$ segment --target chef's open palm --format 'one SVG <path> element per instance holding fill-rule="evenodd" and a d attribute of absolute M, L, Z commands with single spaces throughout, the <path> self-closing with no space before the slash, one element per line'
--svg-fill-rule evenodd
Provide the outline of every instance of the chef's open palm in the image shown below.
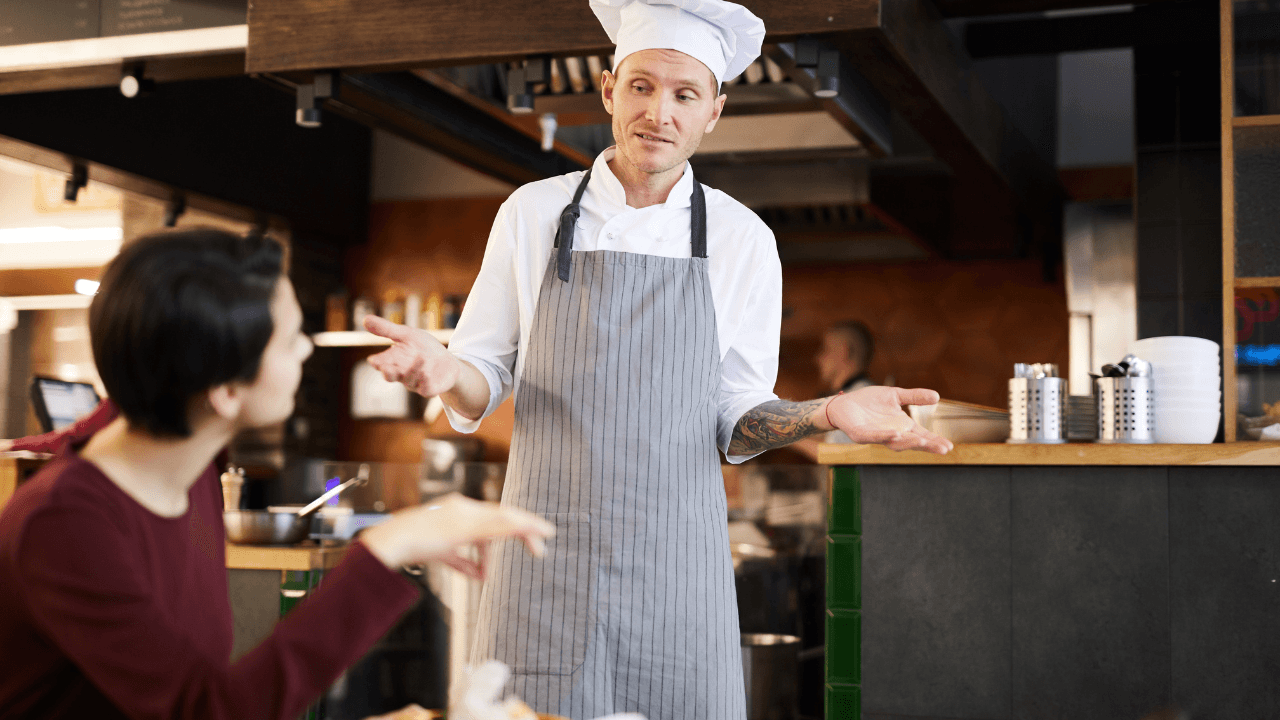
<path fill-rule="evenodd" d="M 408 389 L 426 397 L 433 397 L 452 390 L 457 383 L 460 370 L 458 361 L 430 332 L 394 323 L 373 315 L 365 317 L 364 326 L 369 332 L 393 340 L 393 346 L 367 359 L 372 367 L 382 373 L 387 382 L 400 382 Z"/>
<path fill-rule="evenodd" d="M 884 386 L 869 386 L 833 398 L 826 411 L 832 424 L 847 435 L 856 443 L 869 443 L 882 444 L 894 450 L 921 450 L 943 454 L 953 447 L 949 441 L 921 427 L 903 409 L 903 405 L 931 405 L 938 402 L 939 396 L 935 391 L 924 389 L 906 389 Z"/>

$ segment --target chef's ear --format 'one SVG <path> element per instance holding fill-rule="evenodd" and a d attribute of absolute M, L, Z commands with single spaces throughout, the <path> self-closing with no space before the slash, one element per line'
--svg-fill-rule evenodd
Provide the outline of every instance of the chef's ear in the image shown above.
<path fill-rule="evenodd" d="M 715 98 L 713 105 L 713 112 L 704 132 L 708 133 L 712 132 L 722 114 L 723 108 L 727 98 L 726 94 L 721 94 Z"/>
<path fill-rule="evenodd" d="M 602 70 L 601 91 L 604 108 L 611 116 L 613 112 L 613 94 L 617 79 L 615 75 L 609 70 Z"/>
<path fill-rule="evenodd" d="M 206 391 L 206 399 L 211 410 L 222 419 L 230 421 L 238 417 L 244 402 L 246 389 L 244 385 L 233 381 L 215 386 Z"/>

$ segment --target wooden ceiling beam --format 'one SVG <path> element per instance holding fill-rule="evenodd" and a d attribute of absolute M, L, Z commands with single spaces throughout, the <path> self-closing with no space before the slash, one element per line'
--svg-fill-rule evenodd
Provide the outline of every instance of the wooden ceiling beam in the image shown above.
<path fill-rule="evenodd" d="M 575 56 L 612 53 L 613 47 L 585 0 L 483 0 L 477 3 L 452 0 L 323 0 L 254 0 L 249 9 L 248 73 L 333 69 L 404 69 L 471 64 L 536 55 Z M 821 3 L 803 3 L 792 0 L 747 0 L 743 3 L 764 20 L 773 42 L 804 34 L 840 32 L 877 26 L 880 0 L 831 0 Z"/>

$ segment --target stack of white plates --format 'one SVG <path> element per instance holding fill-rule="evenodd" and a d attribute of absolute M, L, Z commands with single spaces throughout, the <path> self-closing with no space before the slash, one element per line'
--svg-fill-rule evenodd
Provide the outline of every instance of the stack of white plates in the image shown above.
<path fill-rule="evenodd" d="M 1154 410 L 1153 439 L 1159 443 L 1210 443 L 1216 435 L 1221 417 L 1221 356 L 1218 343 L 1197 337 L 1169 336 L 1141 339 L 1129 346 L 1132 354 L 1151 363 Z"/>

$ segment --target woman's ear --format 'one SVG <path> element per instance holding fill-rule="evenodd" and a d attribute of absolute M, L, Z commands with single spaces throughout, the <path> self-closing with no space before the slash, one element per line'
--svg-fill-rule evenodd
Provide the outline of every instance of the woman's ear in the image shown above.
<path fill-rule="evenodd" d="M 237 382 L 228 382 L 209 389 L 206 393 L 206 398 L 210 408 L 219 418 L 230 421 L 239 416 L 244 400 L 244 387 Z"/>

